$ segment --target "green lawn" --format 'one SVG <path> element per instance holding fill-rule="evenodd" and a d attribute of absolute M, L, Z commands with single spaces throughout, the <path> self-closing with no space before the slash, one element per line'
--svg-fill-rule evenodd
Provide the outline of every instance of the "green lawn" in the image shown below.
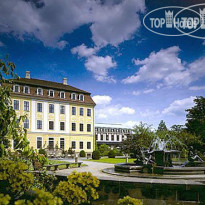
<path fill-rule="evenodd" d="M 117 158 L 102 158 L 98 160 L 87 160 L 90 161 L 98 162 L 107 163 L 115 164 L 120 163 L 125 163 L 125 160 L 127 159 Z M 137 160 L 135 159 L 129 159 L 129 163 L 133 163 L 133 161 Z"/>
<path fill-rule="evenodd" d="M 48 163 L 44 164 L 46 165 L 50 164 L 50 165 L 64 163 L 67 161 L 53 160 L 48 160 Z M 79 166 L 76 164 L 72 164 L 71 163 L 70 168 L 75 168 Z M 59 169 L 64 169 L 67 167 L 65 165 L 61 165 L 60 164 Z M 81 166 L 88 166 L 85 164 L 81 164 Z M 50 169 L 52 170 L 55 168 Z"/>

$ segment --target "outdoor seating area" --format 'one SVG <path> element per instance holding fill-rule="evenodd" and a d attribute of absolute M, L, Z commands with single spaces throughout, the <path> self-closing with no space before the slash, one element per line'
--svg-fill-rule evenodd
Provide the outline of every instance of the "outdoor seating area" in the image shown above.
<path fill-rule="evenodd" d="M 80 166 L 81 168 L 81 164 L 84 162 L 72 162 L 74 163 L 70 162 L 64 162 L 66 163 L 52 164 L 43 166 L 48 170 L 46 171 L 50 171 L 53 166 L 54 170 L 55 171 L 59 169 L 59 166 L 65 165 L 65 169 L 71 168 L 70 167 L 70 165 L 75 164 L 77 164 L 79 168 Z"/>
<path fill-rule="evenodd" d="M 74 158 L 75 155 L 75 151 L 70 152 L 66 151 L 63 150 L 59 148 L 58 149 L 54 148 L 56 149 L 47 149 L 49 148 L 45 149 L 47 157 L 50 158 Z"/>

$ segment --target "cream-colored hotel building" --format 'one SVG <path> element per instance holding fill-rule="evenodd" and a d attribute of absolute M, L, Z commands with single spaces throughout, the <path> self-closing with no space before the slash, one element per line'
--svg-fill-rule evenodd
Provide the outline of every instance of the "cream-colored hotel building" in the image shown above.
<path fill-rule="evenodd" d="M 26 71 L 26 77 L 15 80 L 13 85 L 12 100 L 13 106 L 18 116 L 19 115 L 27 115 L 27 119 L 24 121 L 23 125 L 28 131 L 27 137 L 30 142 L 30 146 L 35 149 L 46 148 L 54 148 L 58 147 L 64 150 L 71 148 L 77 153 L 83 150 L 87 153 L 92 153 L 94 149 L 95 144 L 94 131 L 95 133 L 94 124 L 94 110 L 95 104 L 91 97 L 90 93 L 80 89 L 67 85 L 67 80 L 65 77 L 62 83 L 33 79 L 30 76 L 30 72 Z"/>

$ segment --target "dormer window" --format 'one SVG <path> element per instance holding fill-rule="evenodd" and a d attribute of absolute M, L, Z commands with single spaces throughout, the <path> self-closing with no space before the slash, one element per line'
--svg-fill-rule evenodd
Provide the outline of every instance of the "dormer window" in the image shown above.
<path fill-rule="evenodd" d="M 49 90 L 49 95 L 50 97 L 54 97 L 54 90 Z"/>
<path fill-rule="evenodd" d="M 41 88 L 37 88 L 37 95 L 43 95 L 43 89 Z"/>
<path fill-rule="evenodd" d="M 79 95 L 79 100 L 82 101 L 84 101 L 84 95 L 82 94 Z"/>
<path fill-rule="evenodd" d="M 60 98 L 64 98 L 63 99 L 65 98 L 65 93 L 66 92 L 62 91 L 60 93 Z"/>
<path fill-rule="evenodd" d="M 20 92 L 20 86 L 18 85 L 14 85 L 13 88 L 13 92 Z"/>
<path fill-rule="evenodd" d="M 74 93 L 71 94 L 71 99 L 74 100 L 76 100 L 76 94 Z"/>
<path fill-rule="evenodd" d="M 30 94 L 30 87 L 28 86 L 24 86 L 24 93 L 26 94 Z"/>

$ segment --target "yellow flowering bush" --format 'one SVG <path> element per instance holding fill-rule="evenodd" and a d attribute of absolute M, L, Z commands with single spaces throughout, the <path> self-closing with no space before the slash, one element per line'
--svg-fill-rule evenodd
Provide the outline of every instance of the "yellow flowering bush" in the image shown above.
<path fill-rule="evenodd" d="M 8 195 L 6 195 L 0 194 L 0 205 L 8 205 L 10 201 L 11 197 Z"/>
<path fill-rule="evenodd" d="M 55 195 L 61 197 L 64 202 L 75 205 L 86 203 L 90 204 L 90 202 L 99 198 L 98 191 L 97 193 L 96 189 L 99 185 L 99 180 L 95 177 L 89 172 L 89 173 L 86 172 L 78 173 L 75 171 L 67 177 L 68 181 L 61 181 L 56 188 L 54 192 Z"/>
<path fill-rule="evenodd" d="M 118 205 L 143 205 L 143 202 L 141 200 L 137 199 L 127 196 L 122 199 L 119 199 L 118 201 Z"/>
<path fill-rule="evenodd" d="M 0 184 L 1 184 L 0 188 L 0 192 L 5 194 L 9 194 L 11 196 L 15 198 L 20 196 L 30 189 L 33 184 L 34 180 L 33 181 L 33 176 L 31 173 L 27 173 L 24 171 L 28 169 L 27 165 L 21 162 L 16 162 L 9 160 L 5 160 L 1 159 L 0 162 Z"/>
<path fill-rule="evenodd" d="M 29 198 L 29 200 L 19 200 L 15 202 L 15 205 L 62 205 L 63 203 L 61 199 L 55 196 L 54 196 L 50 193 L 43 190 L 36 189 L 32 189 L 33 193 Z"/>

